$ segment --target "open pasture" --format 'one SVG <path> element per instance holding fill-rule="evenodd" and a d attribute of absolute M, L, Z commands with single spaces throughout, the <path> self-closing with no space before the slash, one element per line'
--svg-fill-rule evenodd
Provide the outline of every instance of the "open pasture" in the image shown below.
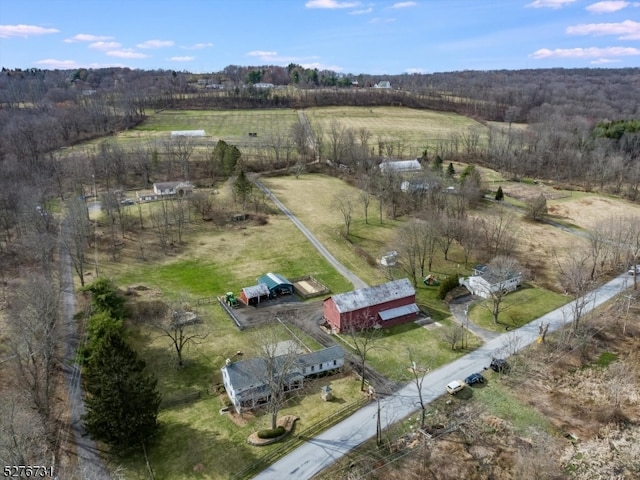
<path fill-rule="evenodd" d="M 331 124 L 334 120 L 338 122 L 340 126 L 357 131 L 364 129 L 368 130 L 371 135 L 369 143 L 377 149 L 378 141 L 391 142 L 402 146 L 402 157 L 415 157 L 420 156 L 425 148 L 431 148 L 437 145 L 439 141 L 447 140 L 455 134 L 461 135 L 473 130 L 483 139 L 486 127 L 472 119 L 458 114 L 406 108 L 402 107 L 321 107 L 306 110 L 306 114 L 315 132 L 324 132 L 326 142 L 329 134 Z"/>

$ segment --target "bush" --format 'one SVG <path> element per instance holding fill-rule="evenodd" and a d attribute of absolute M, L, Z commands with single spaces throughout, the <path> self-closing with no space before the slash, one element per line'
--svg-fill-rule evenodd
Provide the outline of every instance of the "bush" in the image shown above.
<path fill-rule="evenodd" d="M 458 275 L 452 275 L 445 278 L 440 285 L 438 291 L 438 296 L 440 299 L 444 299 L 448 293 L 459 285 L 459 279 Z"/>
<path fill-rule="evenodd" d="M 281 426 L 278 427 L 274 429 L 266 429 L 258 431 L 257 434 L 258 438 L 265 439 L 269 439 L 276 438 L 282 436 L 285 432 L 285 428 Z"/>

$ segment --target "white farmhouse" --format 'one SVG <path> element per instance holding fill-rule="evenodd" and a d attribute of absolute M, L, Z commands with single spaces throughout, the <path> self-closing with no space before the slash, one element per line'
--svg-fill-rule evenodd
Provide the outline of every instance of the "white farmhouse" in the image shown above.
<path fill-rule="evenodd" d="M 508 293 L 517 289 L 521 285 L 522 275 L 519 271 L 506 275 L 497 275 L 486 267 L 478 270 L 474 269 L 474 275 L 460 279 L 460 284 L 466 287 L 472 295 L 476 295 L 486 299 L 491 297 L 496 292 Z"/>

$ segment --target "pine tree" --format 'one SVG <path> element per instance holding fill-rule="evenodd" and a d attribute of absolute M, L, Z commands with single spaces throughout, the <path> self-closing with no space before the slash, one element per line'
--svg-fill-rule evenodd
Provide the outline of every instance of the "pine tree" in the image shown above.
<path fill-rule="evenodd" d="M 253 185 L 246 175 L 244 171 L 241 169 L 234 184 L 234 192 L 236 197 L 236 201 L 239 201 L 243 207 L 243 211 L 246 210 L 246 206 L 249 199 L 251 195 L 253 189 Z"/>
<path fill-rule="evenodd" d="M 499 186 L 496 192 L 495 199 L 495 200 L 500 201 L 501 201 L 504 199 L 504 195 L 501 186 Z"/>
<path fill-rule="evenodd" d="M 239 160 L 241 156 L 240 150 L 234 145 L 230 145 L 224 150 L 223 166 L 223 170 L 225 174 L 230 176 L 234 173 Z"/>
<path fill-rule="evenodd" d="M 450 162 L 447 169 L 447 176 L 452 177 L 455 175 L 455 170 L 453 164 Z"/>
<path fill-rule="evenodd" d="M 86 402 L 87 412 L 83 418 L 86 430 L 94 439 L 102 441 L 114 448 L 121 450 L 142 443 L 154 433 L 158 427 L 157 418 L 160 400 L 155 377 L 145 371 L 145 364 L 118 334 L 110 333 L 99 342 L 86 366 L 85 377 L 85 387 L 88 394 Z"/>

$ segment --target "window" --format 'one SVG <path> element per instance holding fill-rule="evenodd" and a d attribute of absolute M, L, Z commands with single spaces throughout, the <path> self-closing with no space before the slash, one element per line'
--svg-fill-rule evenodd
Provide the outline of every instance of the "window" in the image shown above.
<path fill-rule="evenodd" d="M 337 360 L 334 359 L 333 361 L 333 365 L 336 366 L 337 364 Z"/>
<path fill-rule="evenodd" d="M 312 373 L 313 372 L 315 368 L 312 364 L 311 369 Z"/>

